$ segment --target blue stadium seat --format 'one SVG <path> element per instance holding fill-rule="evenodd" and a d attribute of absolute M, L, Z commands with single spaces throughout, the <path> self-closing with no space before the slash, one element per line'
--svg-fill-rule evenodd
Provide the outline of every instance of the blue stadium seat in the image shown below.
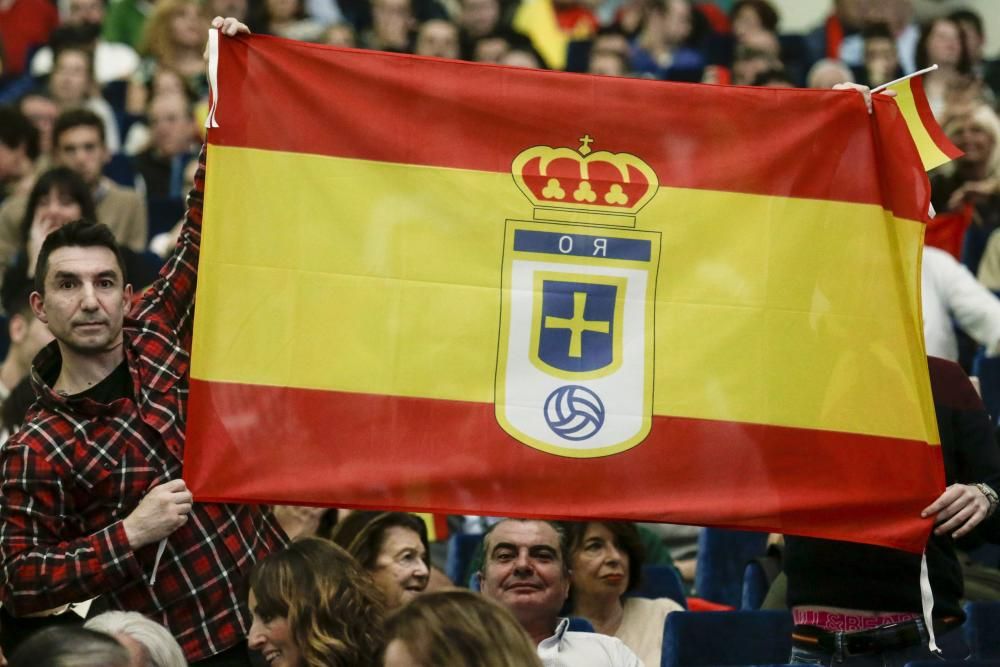
<path fill-rule="evenodd" d="M 791 653 L 792 616 L 788 611 L 766 610 L 761 611 L 703 612 L 675 612 L 668 615 L 665 623 L 661 667 L 705 667 L 785 664 Z"/>
<path fill-rule="evenodd" d="M 104 175 L 120 185 L 130 188 L 134 188 L 136 175 L 129 156 L 121 153 L 117 153 L 112 155 L 109 161 L 105 166 L 103 170 Z"/>
<path fill-rule="evenodd" d="M 768 578 L 763 566 L 757 560 L 751 560 L 746 565 L 744 573 L 740 608 L 746 610 L 756 610 L 760 608 L 769 590 Z"/>
<path fill-rule="evenodd" d="M 185 213 L 185 201 L 181 198 L 174 198 L 164 197 L 162 198 L 148 198 L 147 202 L 149 218 L 149 238 L 151 239 L 158 234 L 169 231 L 182 219 Z"/>
<path fill-rule="evenodd" d="M 741 531 L 712 528 L 704 528 L 699 535 L 696 577 L 694 590 L 696 595 L 703 599 L 737 608 L 741 604 L 744 570 L 747 562 L 764 554 L 766 550 L 767 534 L 762 532 Z"/>
<path fill-rule="evenodd" d="M 974 660 L 1000 660 L 1000 602 L 970 602 L 965 605 L 967 618 L 963 627 L 964 634 Z"/>
<path fill-rule="evenodd" d="M 473 534 L 452 534 L 448 541 L 448 548 L 445 569 L 445 573 L 451 581 L 460 586 L 467 582 L 470 574 L 470 566 L 483 538 L 481 533 Z"/>
<path fill-rule="evenodd" d="M 644 565 L 640 585 L 633 594 L 640 597 L 655 599 L 660 598 L 669 598 L 679 603 L 686 609 L 687 603 L 685 588 L 680 575 L 675 567 L 668 565 Z"/>

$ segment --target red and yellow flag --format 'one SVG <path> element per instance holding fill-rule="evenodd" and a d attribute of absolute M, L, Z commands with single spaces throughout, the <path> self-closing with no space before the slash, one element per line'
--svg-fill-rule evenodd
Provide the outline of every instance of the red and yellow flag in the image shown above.
<path fill-rule="evenodd" d="M 918 514 L 944 486 L 921 330 L 918 268 L 930 187 L 896 103 L 876 99 L 873 117 L 855 92 L 732 88 L 574 75 L 323 47 L 264 37 L 220 40 L 216 127 L 210 130 L 205 217 L 192 367 L 185 478 L 199 500 L 319 504 L 491 515 L 637 519 L 773 530 L 921 550 L 930 526 Z"/>
<path fill-rule="evenodd" d="M 896 100 L 919 154 L 925 170 L 929 171 L 958 157 L 963 154 L 949 139 L 935 119 L 925 94 L 921 76 L 915 76 L 888 87 L 897 93 Z"/>

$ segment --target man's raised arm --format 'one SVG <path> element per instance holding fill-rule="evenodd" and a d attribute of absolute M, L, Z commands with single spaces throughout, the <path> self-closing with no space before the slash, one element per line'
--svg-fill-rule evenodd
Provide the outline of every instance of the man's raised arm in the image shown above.
<path fill-rule="evenodd" d="M 207 142 L 199 152 L 197 169 L 194 179 L 194 185 L 187 197 L 187 208 L 182 228 L 173 252 L 160 272 L 158 279 L 149 287 L 131 311 L 131 316 L 137 319 L 158 319 L 168 324 L 189 349 L 201 238 L 207 156 Z M 249 28 L 244 24 L 232 18 L 215 17 L 212 22 L 212 27 L 218 29 L 221 34 L 229 37 L 241 34 L 250 34 Z"/>

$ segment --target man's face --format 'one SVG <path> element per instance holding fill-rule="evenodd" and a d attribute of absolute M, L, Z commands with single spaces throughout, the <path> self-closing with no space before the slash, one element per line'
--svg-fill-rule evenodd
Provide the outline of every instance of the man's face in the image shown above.
<path fill-rule="evenodd" d="M 40 95 L 29 95 L 22 99 L 20 106 L 21 111 L 37 129 L 39 133 L 40 146 L 42 153 L 48 153 L 51 149 L 51 141 L 54 124 L 59 112 L 58 108 L 52 100 Z"/>
<path fill-rule="evenodd" d="M 156 97 L 150 105 L 149 116 L 152 131 L 153 143 L 159 153 L 166 156 L 181 155 L 189 149 L 193 135 L 193 123 L 184 98 L 178 95 L 164 95 Z"/>
<path fill-rule="evenodd" d="M 70 0 L 66 17 L 66 24 L 75 26 L 94 25 L 101 25 L 105 17 L 105 8 L 102 0 Z"/>
<path fill-rule="evenodd" d="M 373 29 L 382 47 L 402 50 L 408 47 L 410 30 L 414 23 L 410 0 L 373 0 L 372 7 Z"/>
<path fill-rule="evenodd" d="M 101 178 L 102 170 L 107 160 L 107 152 L 104 144 L 97 129 L 91 126 L 82 125 L 67 129 L 60 134 L 56 151 L 56 157 L 59 163 L 71 169 L 82 177 L 85 182 L 91 187 L 95 187 Z"/>
<path fill-rule="evenodd" d="M 561 556 L 559 536 L 550 524 L 539 521 L 526 521 L 509 520 L 499 523 L 487 537 L 486 549 L 481 582 L 482 593 L 506 606 L 523 625 L 526 619 L 551 617 L 553 628 L 558 614 L 568 595 L 569 581 Z"/>
<path fill-rule="evenodd" d="M 48 257 L 48 268 L 44 280 L 45 294 L 31 293 L 31 304 L 36 317 L 47 325 L 52 334 L 61 344 L 80 355 L 89 356 L 106 353 L 121 343 L 123 318 L 131 296 L 131 286 L 125 285 L 114 252 L 102 246 L 81 247 L 68 246 L 56 249 Z"/>
<path fill-rule="evenodd" d="M 691 9 L 690 5 L 687 0 L 668 0 L 664 17 L 663 28 L 665 41 L 669 44 L 674 45 L 682 44 L 690 35 L 693 27 Z"/>
<path fill-rule="evenodd" d="M 467 33 L 474 38 L 481 37 L 493 31 L 500 19 L 500 8 L 498 0 L 463 0 L 460 18 L 460 23 Z"/>
<path fill-rule="evenodd" d="M 864 41 L 864 54 L 865 66 L 869 72 L 869 78 L 873 80 L 878 79 L 878 83 L 883 83 L 889 80 L 894 74 L 898 66 L 898 58 L 896 45 L 894 40 L 884 37 L 872 37 Z"/>
<path fill-rule="evenodd" d="M 53 97 L 60 105 L 64 107 L 81 105 L 90 94 L 92 82 L 89 57 L 84 53 L 76 50 L 65 50 L 60 53 L 55 62 L 50 78 L 50 91 Z"/>
<path fill-rule="evenodd" d="M 459 58 L 459 44 L 457 28 L 449 21 L 434 19 L 424 23 L 420 28 L 417 38 L 414 52 L 418 55 L 455 59 Z"/>

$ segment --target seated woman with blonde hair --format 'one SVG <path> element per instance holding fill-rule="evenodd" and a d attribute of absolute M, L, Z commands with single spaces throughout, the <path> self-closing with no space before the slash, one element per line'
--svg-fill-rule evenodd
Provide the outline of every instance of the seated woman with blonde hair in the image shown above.
<path fill-rule="evenodd" d="M 467 590 L 449 590 L 424 595 L 414 599 L 389 617 L 386 624 L 386 639 L 388 643 L 384 655 L 383 667 L 543 667 L 535 648 L 522 628 L 509 611 L 480 595 Z"/>
<path fill-rule="evenodd" d="M 256 564 L 250 574 L 249 607 L 253 618 L 247 642 L 250 648 L 261 653 L 270 667 L 363 667 L 377 664 L 377 657 L 383 644 L 384 605 L 382 596 L 368 575 L 345 550 L 325 539 L 304 538 L 291 543 L 286 549 L 271 554 Z"/>

